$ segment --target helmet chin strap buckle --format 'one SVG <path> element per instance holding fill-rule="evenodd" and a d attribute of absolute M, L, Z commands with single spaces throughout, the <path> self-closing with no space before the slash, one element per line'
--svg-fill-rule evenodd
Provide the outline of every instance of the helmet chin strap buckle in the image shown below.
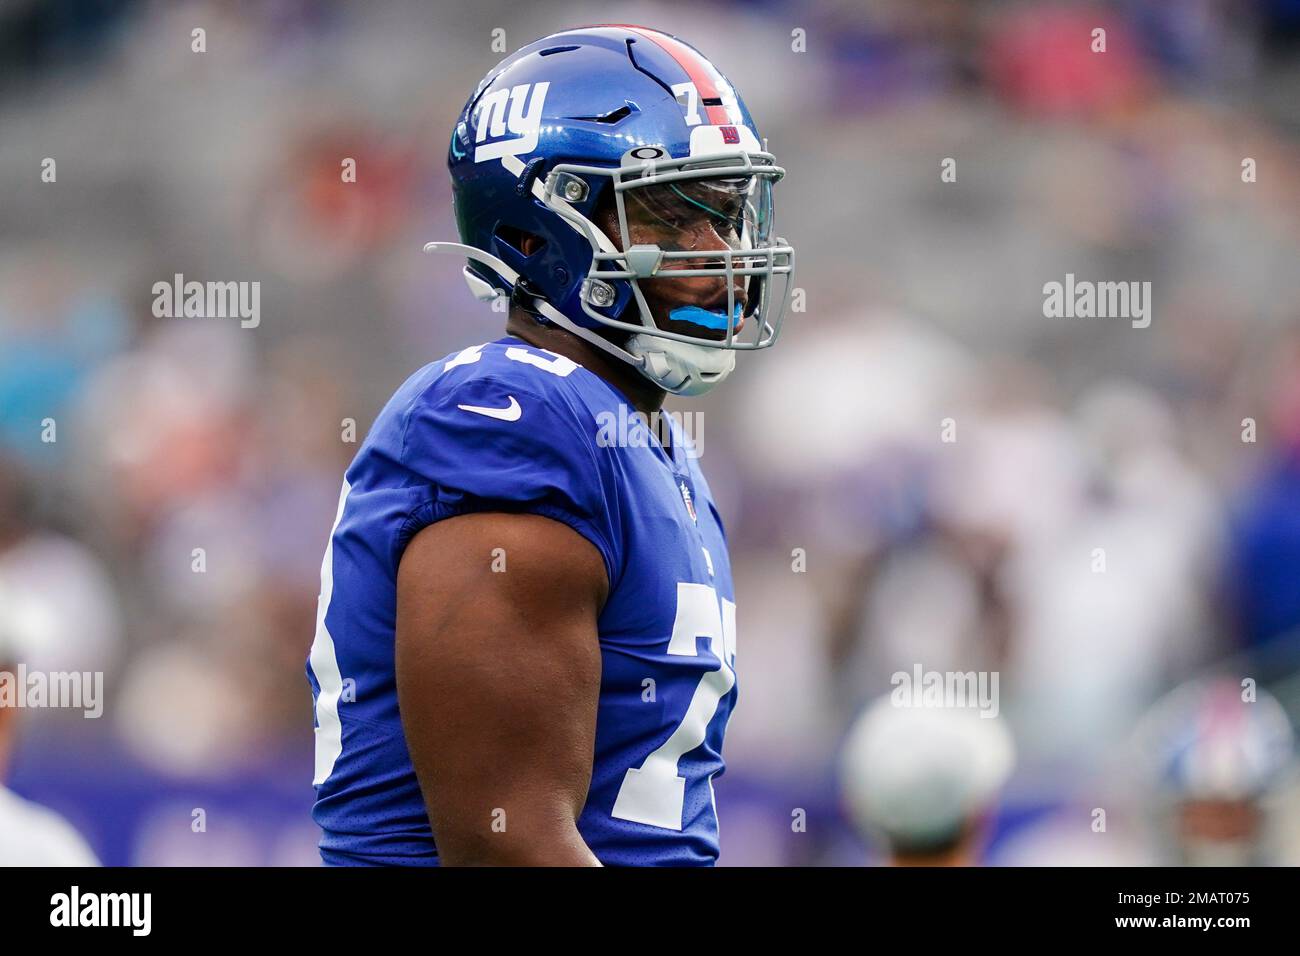
<path fill-rule="evenodd" d="M 645 375 L 655 381 L 665 383 L 672 382 L 676 384 L 681 378 L 664 353 L 659 351 L 645 353 L 642 368 Z"/>

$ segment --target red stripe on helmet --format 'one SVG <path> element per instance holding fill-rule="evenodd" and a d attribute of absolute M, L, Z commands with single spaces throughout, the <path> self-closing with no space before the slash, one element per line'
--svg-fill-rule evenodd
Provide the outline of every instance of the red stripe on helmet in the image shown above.
<path fill-rule="evenodd" d="M 603 24 L 599 26 L 615 27 L 631 31 L 654 43 L 670 55 L 683 69 L 696 89 L 701 101 L 720 98 L 721 94 L 714 81 L 715 68 L 698 52 L 684 43 L 667 34 L 647 28 L 629 24 Z M 705 105 L 709 124 L 714 125 L 729 124 L 731 120 L 724 106 Z"/>

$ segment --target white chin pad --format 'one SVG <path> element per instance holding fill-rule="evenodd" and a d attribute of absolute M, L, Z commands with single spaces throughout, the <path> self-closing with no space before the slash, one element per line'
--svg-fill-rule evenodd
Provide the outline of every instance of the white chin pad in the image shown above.
<path fill-rule="evenodd" d="M 687 396 L 703 394 L 725 379 L 735 367 L 735 354 L 733 350 L 700 346 L 645 334 L 639 334 L 632 337 L 625 345 L 626 350 L 640 361 L 640 371 L 655 384 L 671 393 Z"/>

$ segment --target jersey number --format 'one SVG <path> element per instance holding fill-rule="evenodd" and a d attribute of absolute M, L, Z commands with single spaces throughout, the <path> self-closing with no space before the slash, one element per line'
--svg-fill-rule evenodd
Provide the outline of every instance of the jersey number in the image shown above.
<path fill-rule="evenodd" d="M 720 601 L 712 586 L 695 583 L 678 583 L 677 588 L 677 607 L 668 650 L 669 655 L 694 656 L 698 654 L 697 638 L 705 637 L 721 663 L 719 668 L 704 674 L 695 690 L 682 721 L 663 744 L 647 756 L 641 766 L 627 771 L 615 801 L 612 817 L 673 830 L 682 830 L 686 779 L 678 774 L 678 764 L 683 756 L 704 743 L 708 727 L 722 698 L 727 695 L 735 684 L 734 661 L 736 641 L 736 605 L 725 598 Z"/>
<path fill-rule="evenodd" d="M 351 486 L 345 479 L 341 489 L 336 515 L 322 562 L 315 634 L 309 657 L 309 665 L 319 687 L 314 704 L 316 717 L 315 738 L 315 767 L 313 786 L 322 785 L 332 772 L 335 763 L 342 750 L 342 728 L 338 709 L 343 687 L 333 639 L 325 621 L 333 595 L 333 541 L 342 517 Z"/>

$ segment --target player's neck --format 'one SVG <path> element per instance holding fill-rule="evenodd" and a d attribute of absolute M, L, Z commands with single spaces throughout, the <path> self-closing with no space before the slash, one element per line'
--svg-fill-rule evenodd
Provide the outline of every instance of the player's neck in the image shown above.
<path fill-rule="evenodd" d="M 545 349 L 570 359 L 604 379 L 622 393 L 637 410 L 648 416 L 661 408 L 665 393 L 628 364 L 561 328 L 541 325 L 527 314 L 517 310 L 512 310 L 507 321 L 506 332 L 536 347 Z"/>

